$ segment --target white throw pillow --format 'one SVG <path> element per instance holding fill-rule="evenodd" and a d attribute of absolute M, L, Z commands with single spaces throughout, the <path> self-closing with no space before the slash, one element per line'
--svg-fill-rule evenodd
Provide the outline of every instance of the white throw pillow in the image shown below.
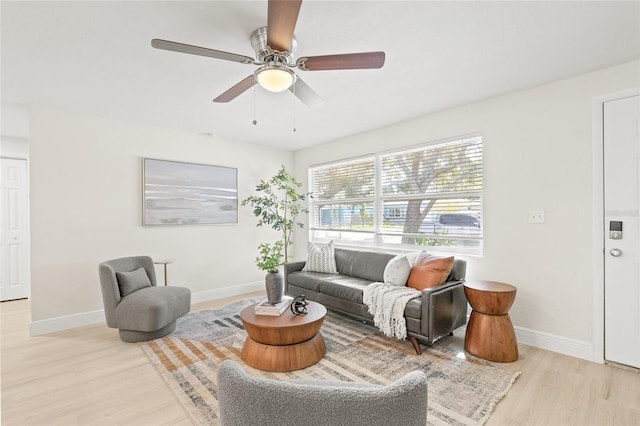
<path fill-rule="evenodd" d="M 307 272 L 319 272 L 333 274 L 338 274 L 335 259 L 335 255 L 333 241 L 330 241 L 325 247 L 320 248 L 315 244 L 311 242 L 308 242 L 308 258 L 303 270 Z"/>
<path fill-rule="evenodd" d="M 417 257 L 421 252 L 419 251 L 415 252 L 413 252 L 405 254 L 405 256 L 407 259 L 410 265 L 413 266 Z"/>
<path fill-rule="evenodd" d="M 383 276 L 384 283 L 399 286 L 406 286 L 408 278 L 411 272 L 412 266 L 405 254 L 395 256 L 389 261 L 385 268 Z"/>

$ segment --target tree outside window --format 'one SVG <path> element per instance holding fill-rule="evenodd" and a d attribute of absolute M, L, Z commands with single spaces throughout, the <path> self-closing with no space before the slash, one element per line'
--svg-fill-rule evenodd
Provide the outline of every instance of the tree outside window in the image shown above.
<path fill-rule="evenodd" d="M 482 191 L 483 185 L 482 138 L 478 136 L 429 144 L 410 149 L 386 153 L 310 168 L 310 190 L 317 195 L 313 203 L 312 240 L 333 239 L 337 242 L 379 246 L 416 246 L 447 247 L 447 251 L 469 248 L 473 251 L 482 250 Z M 340 221 L 328 223 L 321 220 L 329 207 L 332 217 L 339 217 Z"/>

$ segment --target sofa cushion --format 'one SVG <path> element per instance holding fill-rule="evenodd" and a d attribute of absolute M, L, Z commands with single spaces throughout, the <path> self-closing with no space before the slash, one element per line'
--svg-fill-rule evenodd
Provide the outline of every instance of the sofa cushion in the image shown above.
<path fill-rule="evenodd" d="M 354 277 L 342 275 L 328 277 L 318 284 L 318 289 L 321 293 L 360 304 L 364 303 L 362 295 L 363 288 L 371 283 L 370 281 Z"/>
<path fill-rule="evenodd" d="M 339 273 L 343 275 L 348 275 L 353 277 L 365 279 L 374 282 L 383 282 L 384 278 L 384 271 L 387 264 L 394 256 L 394 254 L 352 250 L 336 248 L 335 253 L 336 265 Z"/>
<path fill-rule="evenodd" d="M 317 292 L 319 291 L 318 288 L 319 283 L 326 279 L 328 275 L 323 273 L 315 272 L 302 272 L 298 271 L 287 274 L 287 282 L 292 285 L 302 288 L 311 290 Z M 333 274 L 329 276 L 334 276 Z"/>
<path fill-rule="evenodd" d="M 455 259 L 453 263 L 452 271 L 446 281 L 463 281 L 466 276 L 466 261 L 459 259 Z"/>
<path fill-rule="evenodd" d="M 336 265 L 333 241 L 330 241 L 327 245 L 321 248 L 312 242 L 308 242 L 308 258 L 303 270 L 306 272 L 318 272 L 332 274 L 339 274 Z"/>
<path fill-rule="evenodd" d="M 412 267 L 407 258 L 406 255 L 398 255 L 391 259 L 386 265 L 383 276 L 384 280 L 384 283 L 399 286 L 406 286 L 407 280 L 411 271 Z"/>
<path fill-rule="evenodd" d="M 439 285 L 445 282 L 450 273 L 453 266 L 454 256 L 446 257 L 441 257 L 435 256 L 426 252 L 422 252 L 418 256 L 415 261 L 408 279 L 407 286 L 420 290 Z"/>
<path fill-rule="evenodd" d="M 152 285 L 145 269 L 146 268 L 140 267 L 132 271 L 126 272 L 116 272 L 116 276 L 121 297 L 123 297 L 129 294 L 146 287 L 151 287 Z"/>
<path fill-rule="evenodd" d="M 369 281 L 341 275 L 338 277 L 334 277 L 324 280 L 318 284 L 318 289 L 320 293 L 326 296 L 353 303 L 363 306 L 365 311 L 367 310 L 366 305 L 363 305 L 363 288 L 372 283 Z M 407 304 L 404 312 L 406 317 L 420 319 L 422 315 L 422 298 L 417 298 L 409 301 Z"/>
<path fill-rule="evenodd" d="M 355 261 L 355 257 L 358 252 L 357 250 L 352 250 L 339 248 L 335 248 L 335 257 L 337 269 L 340 275 L 352 275 L 351 273 L 352 267 Z"/>

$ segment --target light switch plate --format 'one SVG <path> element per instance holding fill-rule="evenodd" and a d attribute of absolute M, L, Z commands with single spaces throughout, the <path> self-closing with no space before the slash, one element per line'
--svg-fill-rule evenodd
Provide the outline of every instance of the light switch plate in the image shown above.
<path fill-rule="evenodd" d="M 530 210 L 529 213 L 529 223 L 534 224 L 541 224 L 545 223 L 545 214 L 544 210 Z"/>

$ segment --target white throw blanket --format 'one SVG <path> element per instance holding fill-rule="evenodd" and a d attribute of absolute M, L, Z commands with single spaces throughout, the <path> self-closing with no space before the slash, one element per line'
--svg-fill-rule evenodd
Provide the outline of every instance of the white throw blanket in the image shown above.
<path fill-rule="evenodd" d="M 380 282 L 374 282 L 363 289 L 363 301 L 367 306 L 369 311 L 374 317 L 374 324 L 388 337 L 394 337 L 400 339 L 405 339 L 407 335 L 406 321 L 404 317 L 404 311 L 407 303 L 414 298 L 420 297 L 421 293 L 419 290 L 402 286 L 391 285 Z"/>

